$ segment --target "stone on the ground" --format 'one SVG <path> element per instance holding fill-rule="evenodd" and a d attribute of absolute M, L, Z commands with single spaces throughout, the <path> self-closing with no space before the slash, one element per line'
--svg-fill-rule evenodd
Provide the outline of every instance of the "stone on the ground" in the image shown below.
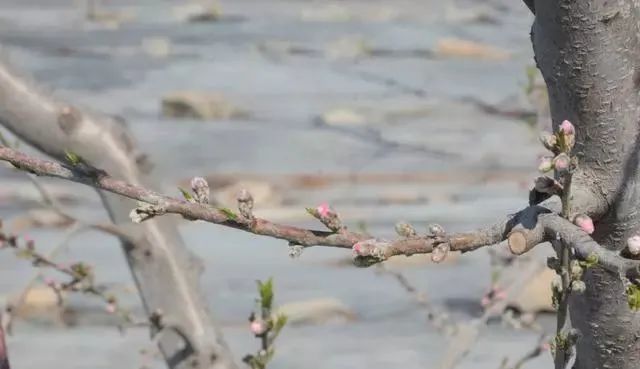
<path fill-rule="evenodd" d="M 345 304 L 336 298 L 320 298 L 288 303 L 282 305 L 277 308 L 275 314 L 285 314 L 288 318 L 289 324 L 321 324 L 331 322 L 346 322 L 355 320 L 356 316 L 355 312 Z"/>
<path fill-rule="evenodd" d="M 173 13 L 177 20 L 185 22 L 207 22 L 218 21 L 222 16 L 222 11 L 220 5 L 217 1 L 210 1 L 206 3 L 203 2 L 199 3 L 192 3 L 180 5 L 173 8 Z"/>
<path fill-rule="evenodd" d="M 325 112 L 318 118 L 322 123 L 333 126 L 354 126 L 363 125 L 367 123 L 367 118 L 362 114 L 352 109 L 346 108 L 336 108 Z"/>
<path fill-rule="evenodd" d="M 154 58 L 158 58 L 159 59 L 168 57 L 171 53 L 172 45 L 170 40 L 166 38 L 160 37 L 150 37 L 142 40 L 141 49 L 148 55 Z"/>
<path fill-rule="evenodd" d="M 239 119 L 249 116 L 246 111 L 236 106 L 221 94 L 216 92 L 196 91 L 186 90 L 188 91 L 177 91 L 165 96 L 162 100 L 162 112 L 164 116 L 175 118 L 183 118 L 203 120 L 218 120 Z"/>
<path fill-rule="evenodd" d="M 325 56 L 331 60 L 349 60 L 361 58 L 371 55 L 371 48 L 363 38 L 357 37 L 344 37 L 333 41 L 325 45 Z"/>
<path fill-rule="evenodd" d="M 507 51 L 488 45 L 472 41 L 452 38 L 446 38 L 438 41 L 435 48 L 436 55 L 441 57 L 458 58 L 484 59 L 489 60 L 506 60 L 511 56 Z"/>

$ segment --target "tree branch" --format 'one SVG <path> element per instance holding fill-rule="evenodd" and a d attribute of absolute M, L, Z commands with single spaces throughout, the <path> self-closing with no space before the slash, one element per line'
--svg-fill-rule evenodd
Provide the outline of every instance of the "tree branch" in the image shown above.
<path fill-rule="evenodd" d="M 166 361 L 171 369 L 235 369 L 236 365 L 219 329 L 209 313 L 205 299 L 199 285 L 200 264 L 196 258 L 185 246 L 174 223 L 169 218 L 159 218 L 138 227 L 127 228 L 127 237 L 120 237 L 122 248 L 147 314 L 161 310 L 166 318 L 174 322 L 183 335 L 170 334 L 162 336 L 157 342 Z M 88 164 L 105 169 L 114 176 L 139 185 L 150 186 L 154 184 L 146 156 L 139 151 L 122 120 L 75 107 L 53 97 L 25 76 L 21 76 L 0 61 L 0 123 L 17 136 L 42 152 L 60 160 L 64 160 L 67 150 L 80 155 Z M 135 203 L 122 197 L 99 191 L 100 196 L 111 219 L 117 225 L 130 224 L 128 213 Z"/>

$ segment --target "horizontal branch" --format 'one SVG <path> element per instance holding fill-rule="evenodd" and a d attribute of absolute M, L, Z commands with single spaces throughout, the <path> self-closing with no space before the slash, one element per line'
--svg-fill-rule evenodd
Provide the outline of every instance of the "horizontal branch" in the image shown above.
<path fill-rule="evenodd" d="M 18 168 L 42 176 L 55 177 L 87 185 L 133 199 L 153 206 L 152 215 L 177 214 L 191 220 L 201 220 L 260 235 L 288 241 L 290 245 L 298 245 L 303 247 L 322 246 L 353 249 L 355 257 L 373 258 L 370 263 L 382 261 L 397 255 L 430 254 L 441 245 L 447 245 L 447 251 L 466 252 L 508 240 L 510 248 L 515 254 L 524 253 L 539 244 L 559 237 L 562 241 L 574 248 L 578 257 L 584 259 L 595 256 L 602 267 L 632 278 L 640 277 L 640 262 L 625 258 L 601 247 L 587 234 L 577 226 L 557 215 L 557 201 L 551 199 L 542 204 L 528 207 L 497 224 L 468 233 L 444 234 L 420 236 L 414 234 L 391 241 L 377 240 L 367 234 L 348 231 L 345 226 L 334 231 L 313 230 L 275 223 L 259 218 L 237 214 L 227 209 L 220 209 L 208 204 L 188 201 L 169 196 L 115 179 L 104 172 L 87 166 L 81 162 L 73 165 L 66 165 L 33 157 L 7 147 L 0 146 L 0 160 L 8 161 Z"/>
<path fill-rule="evenodd" d="M 230 227 L 259 235 L 286 240 L 293 244 L 305 247 L 316 246 L 324 246 L 351 249 L 356 243 L 373 239 L 366 234 L 342 230 L 337 232 L 313 230 L 274 223 L 265 219 L 244 217 L 210 205 L 191 202 L 158 193 L 140 186 L 130 184 L 116 179 L 97 169 L 89 168 L 84 164 L 68 165 L 33 157 L 10 148 L 0 146 L 0 160 L 7 161 L 19 169 L 41 176 L 56 177 L 107 191 L 156 206 L 160 213 L 178 214 L 188 219 L 204 221 Z M 388 243 L 384 251 L 384 259 L 397 255 L 407 255 L 431 253 L 436 245 L 447 243 L 452 251 L 466 252 L 488 245 L 492 245 L 504 240 L 507 231 L 504 223 L 473 232 L 455 234 L 438 237 L 428 236 L 417 236 L 399 239 Z"/>

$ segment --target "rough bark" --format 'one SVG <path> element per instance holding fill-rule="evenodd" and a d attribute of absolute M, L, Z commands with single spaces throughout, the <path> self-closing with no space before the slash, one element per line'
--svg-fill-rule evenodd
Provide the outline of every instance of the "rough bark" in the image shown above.
<path fill-rule="evenodd" d="M 134 243 L 121 238 L 122 248 L 148 315 L 161 310 L 165 324 L 172 328 L 160 337 L 159 346 L 170 368 L 209 368 L 224 369 L 235 368 L 228 348 L 211 317 L 199 286 L 200 267 L 194 256 L 189 253 L 170 218 L 166 217 L 146 222 L 141 226 L 129 227 L 130 237 L 139 241 Z M 149 186 L 153 183 L 144 155 L 139 153 L 124 124 L 117 119 L 79 109 L 55 98 L 12 70 L 5 64 L 0 63 L 0 123 L 19 137 L 44 153 L 62 160 L 67 150 L 79 155 L 90 164 L 107 170 L 111 175 L 134 184 Z M 129 212 L 137 204 L 133 201 L 107 192 L 98 192 L 114 224 L 130 225 Z"/>
<path fill-rule="evenodd" d="M 606 249 L 618 251 L 624 248 L 626 239 L 639 231 L 640 220 L 637 211 L 640 200 L 638 182 L 638 120 L 640 116 L 640 68 L 640 12 L 638 0 L 536 0 L 534 5 L 536 15 L 532 30 L 532 40 L 537 62 L 547 84 L 554 127 L 567 118 L 577 127 L 577 144 L 574 150 L 579 159 L 579 169 L 575 176 L 574 213 L 581 212 L 589 213 L 596 221 L 596 231 L 592 237 Z M 640 357 L 640 317 L 629 309 L 625 295 L 625 287 L 619 275 L 597 268 L 590 268 L 585 275 L 587 290 L 582 296 L 572 298 L 570 306 L 573 325 L 583 334 L 577 345 L 576 369 L 637 368 Z"/>

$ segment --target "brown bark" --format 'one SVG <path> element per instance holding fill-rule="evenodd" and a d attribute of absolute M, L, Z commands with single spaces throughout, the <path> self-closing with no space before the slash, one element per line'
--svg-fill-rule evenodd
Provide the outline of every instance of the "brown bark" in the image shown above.
<path fill-rule="evenodd" d="M 573 214 L 580 212 L 589 213 L 596 221 L 596 231 L 593 237 L 602 247 L 616 251 L 623 249 L 627 238 L 639 232 L 640 220 L 637 210 L 640 200 L 638 184 L 638 155 L 640 144 L 637 140 L 640 114 L 640 65 L 640 9 L 637 1 L 577 0 L 536 0 L 534 5 L 536 15 L 532 30 L 532 40 L 537 62 L 547 84 L 554 127 L 567 118 L 577 127 L 577 142 L 574 152 L 579 157 L 579 169 L 575 176 L 574 186 L 577 190 L 572 199 L 576 205 L 571 210 Z M 624 283 L 619 275 L 597 267 L 588 269 L 585 275 L 586 293 L 570 300 L 571 320 L 582 336 L 577 345 L 576 369 L 637 368 L 640 355 L 640 341 L 637 333 L 640 329 L 640 317 L 627 306 Z"/>
<path fill-rule="evenodd" d="M 206 368 L 227 369 L 235 367 L 226 344 L 211 317 L 199 286 L 200 268 L 194 256 L 186 249 L 174 223 L 168 217 L 151 220 L 138 227 L 130 227 L 131 237 L 121 239 L 122 247 L 145 308 L 148 314 L 161 310 L 164 319 L 175 329 L 167 334 L 162 334 L 159 346 L 170 368 Z M 111 175 L 134 184 L 151 185 L 153 180 L 144 159 L 123 124 L 116 119 L 82 110 L 54 98 L 24 77 L 20 76 L 5 64 L 0 63 L 0 123 L 19 137 L 41 151 L 55 158 L 64 159 L 67 150 L 79 155 L 90 164 L 107 170 Z M 130 225 L 129 212 L 136 205 L 134 201 L 99 190 L 104 205 L 115 224 Z M 133 244 L 130 239 L 140 240 Z"/>

